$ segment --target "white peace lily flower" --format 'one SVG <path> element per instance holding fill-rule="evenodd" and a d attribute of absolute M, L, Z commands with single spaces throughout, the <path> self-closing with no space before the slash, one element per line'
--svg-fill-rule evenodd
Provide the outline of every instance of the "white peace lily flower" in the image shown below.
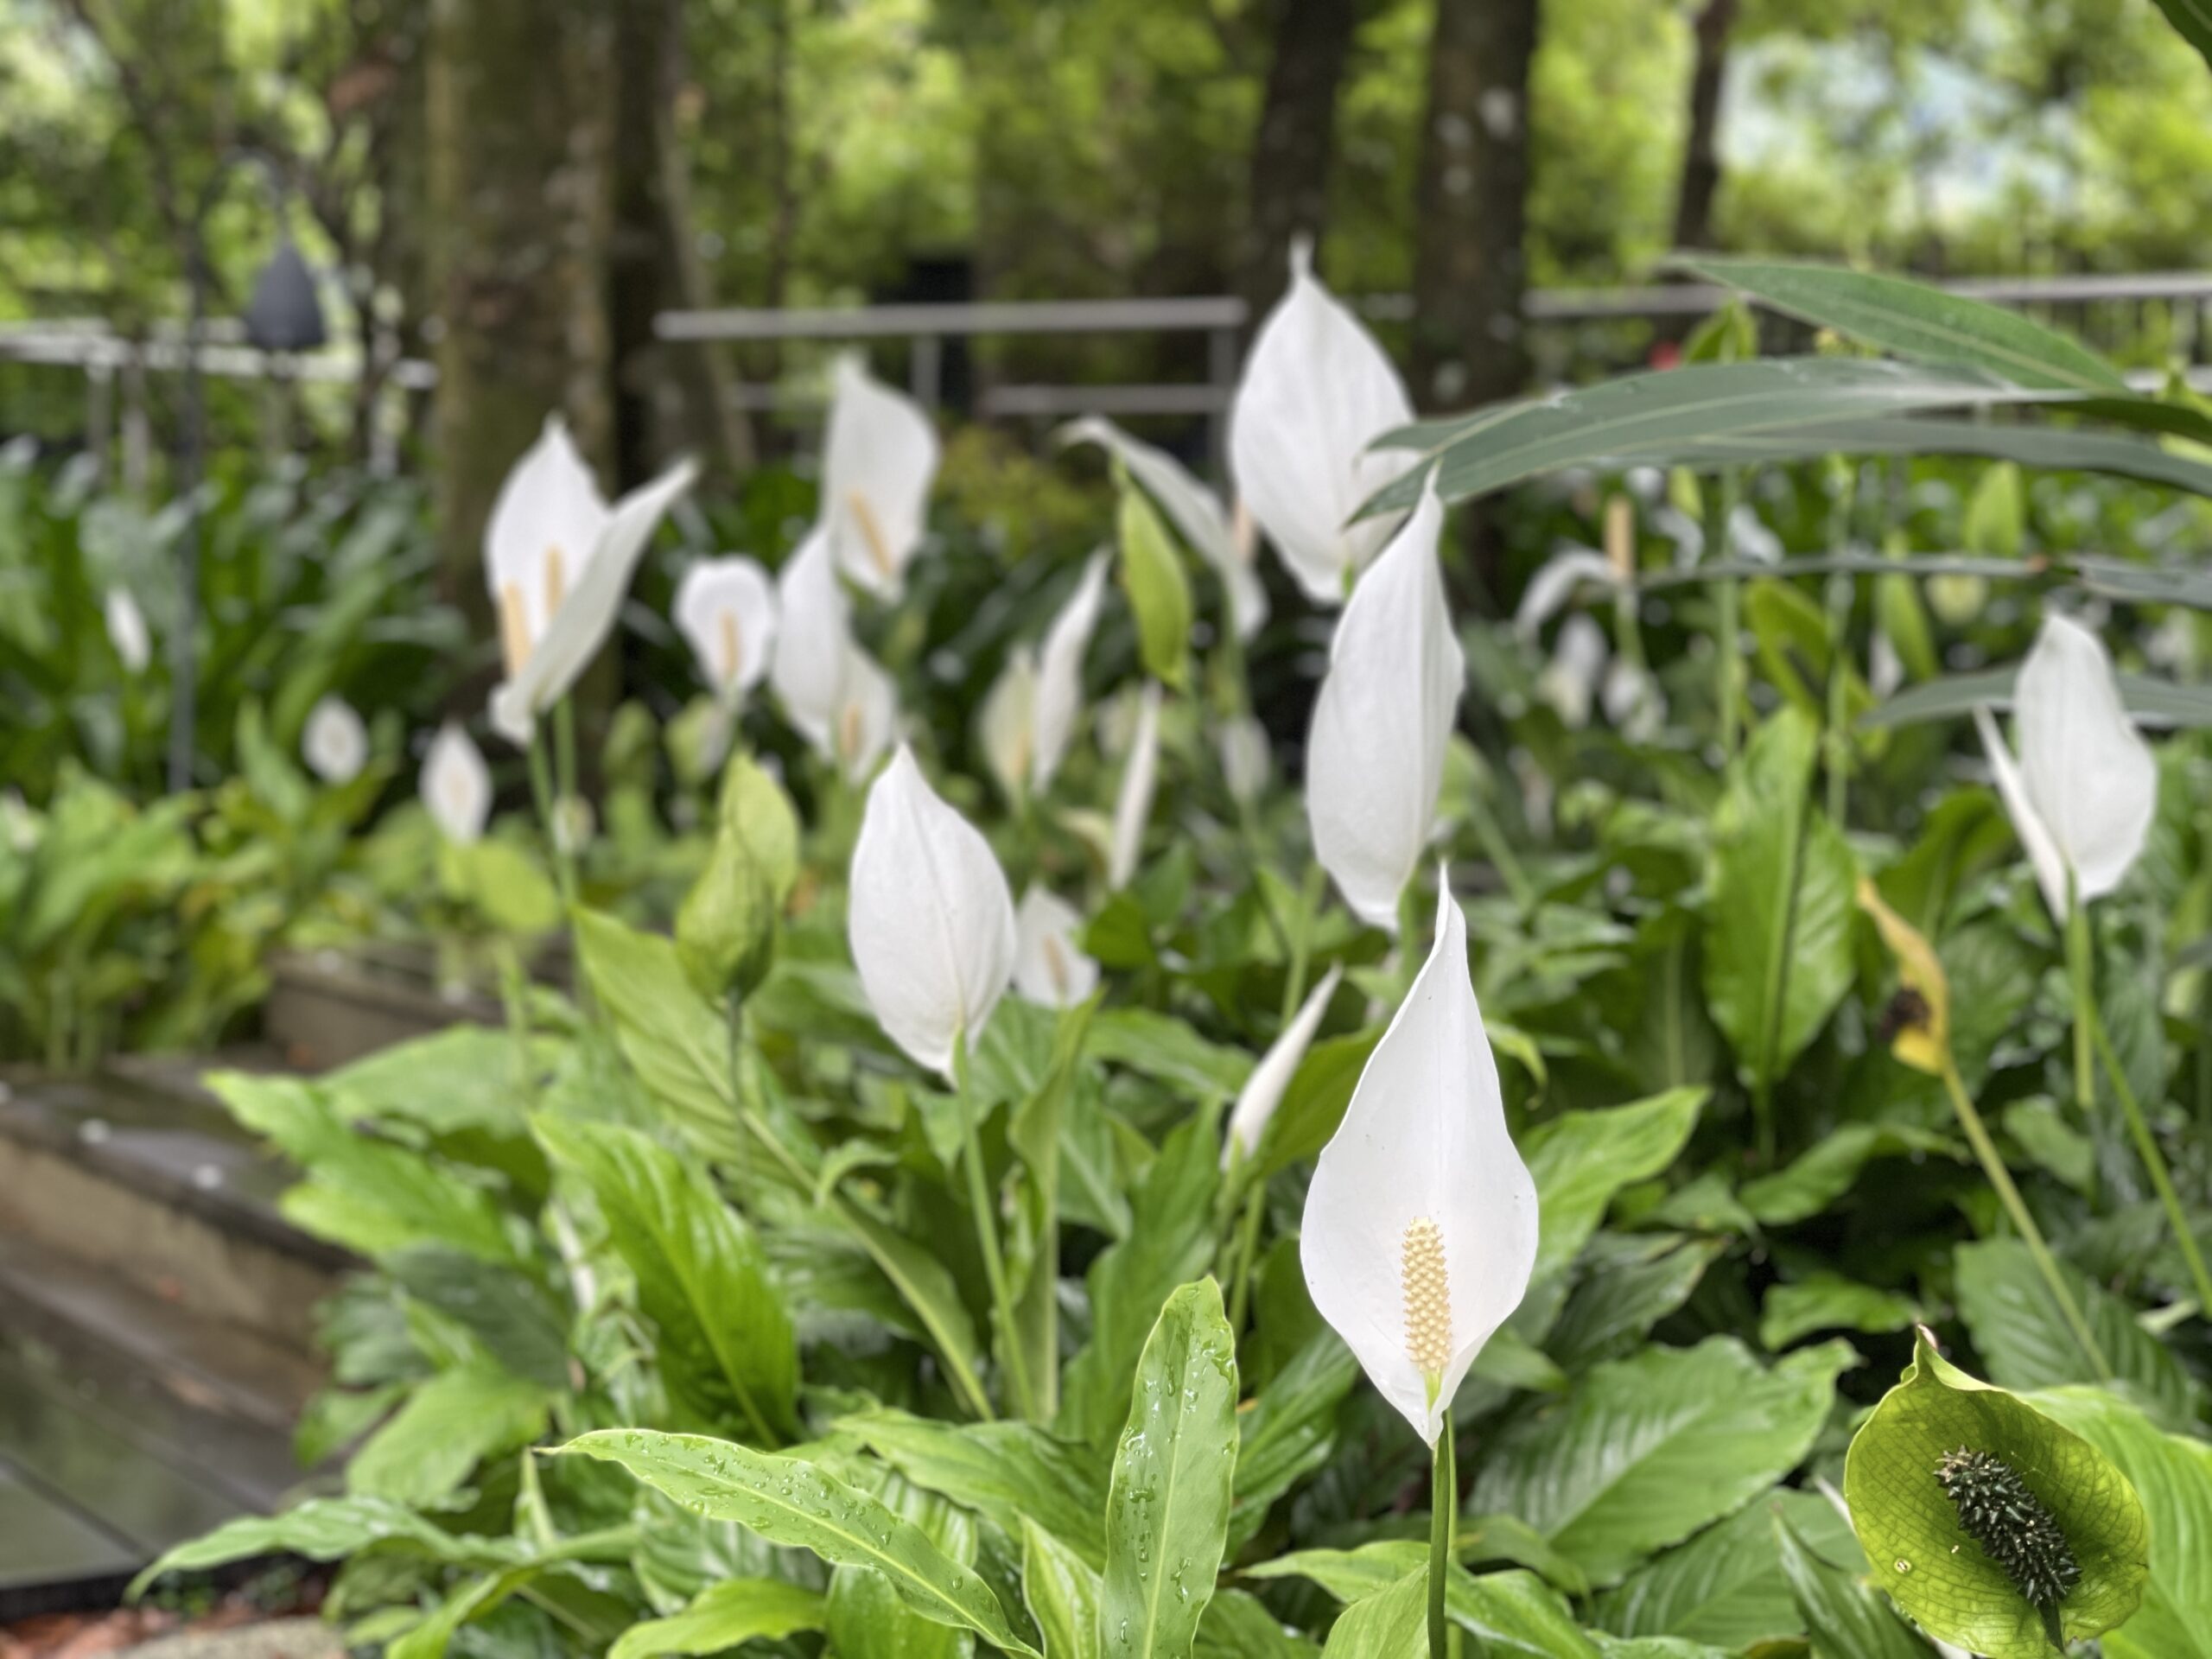
<path fill-rule="evenodd" d="M 766 570 L 751 558 L 736 556 L 696 562 L 686 572 L 675 595 L 674 620 L 696 653 L 703 676 L 721 702 L 733 704 L 762 680 L 769 670 L 777 628 L 777 594 Z"/>
<path fill-rule="evenodd" d="M 1600 696 L 1607 719 L 1631 741 L 1646 742 L 1656 737 L 1663 726 L 1666 711 L 1664 696 L 1654 676 L 1624 658 L 1616 658 L 1605 671 Z"/>
<path fill-rule="evenodd" d="M 1763 563 L 1777 563 L 1785 553 L 1781 538 L 1765 524 L 1749 504 L 1738 502 L 1732 509 L 1728 518 L 1728 539 L 1736 556 Z"/>
<path fill-rule="evenodd" d="M 1328 670 L 1317 699 L 1306 755 L 1306 798 L 1315 853 L 1355 913 L 1368 923 L 1395 931 L 1397 902 L 1433 832 L 1446 753 L 1465 676 L 1464 655 L 1452 631 L 1436 550 L 1444 513 L 1432 484 L 1399 533 L 1359 582 L 1338 626 Z"/>
<path fill-rule="evenodd" d="M 1029 787 L 1036 749 L 1036 720 L 1039 687 L 1036 658 L 1027 645 L 1016 645 L 1010 650 L 1007 661 L 985 698 L 979 716 L 980 734 L 985 759 L 1002 793 L 1010 803 L 1020 803 Z"/>
<path fill-rule="evenodd" d="M 2000 793 L 2055 921 L 2063 927 L 2069 916 L 2069 884 L 2082 904 L 2115 890 L 2142 850 L 2157 805 L 2158 767 L 2149 747 L 2126 714 L 2111 662 L 2096 634 L 2069 618 L 2050 613 L 2018 677 L 2014 699 L 2019 756 L 2017 764 L 1986 706 L 1975 709 L 1976 721 Z"/>
<path fill-rule="evenodd" d="M 505 674 L 490 704 L 493 728 L 518 746 L 529 743 L 537 720 L 568 692 L 611 633 L 630 580 L 664 512 L 692 485 L 696 469 L 687 460 L 607 507 L 560 419 L 555 416 L 504 482 L 486 531 L 486 581 L 499 614 Z"/>
<path fill-rule="evenodd" d="M 1240 537 L 1219 498 L 1166 451 L 1135 438 L 1103 416 L 1086 416 L 1064 427 L 1054 435 L 1059 443 L 1096 442 L 1120 460 L 1132 478 L 1152 497 L 1186 543 L 1215 570 L 1224 586 L 1233 621 L 1240 638 L 1249 639 L 1268 619 L 1268 601 L 1254 564 L 1254 549 L 1249 537 Z"/>
<path fill-rule="evenodd" d="M 1039 794 L 1048 787 L 1065 759 L 1084 707 L 1082 679 L 1083 661 L 1101 613 L 1111 555 L 1103 551 L 1091 556 L 1077 587 L 1048 627 L 1037 662 L 1030 760 L 1030 785 Z"/>
<path fill-rule="evenodd" d="M 1109 888 L 1119 892 L 1135 877 L 1141 853 L 1144 831 L 1150 817 L 1156 785 L 1159 742 L 1159 725 L 1163 693 L 1158 682 L 1147 682 L 1139 702 L 1136 725 L 1116 798 L 1109 868 Z"/>
<path fill-rule="evenodd" d="M 434 821 L 448 841 L 461 846 L 474 844 L 484 834 L 493 804 L 493 787 L 488 768 L 477 746 L 461 726 L 449 721 L 442 727 L 426 753 L 419 782 L 421 796 Z"/>
<path fill-rule="evenodd" d="M 1238 1154 L 1249 1158 L 1257 1148 L 1264 1129 L 1281 1103 L 1307 1050 L 1342 977 L 1341 967 L 1333 967 L 1307 997 L 1249 1074 L 1231 1109 L 1222 1157 L 1222 1166 L 1226 1169 Z"/>
<path fill-rule="evenodd" d="M 126 671 L 135 676 L 144 671 L 152 658 L 150 634 L 143 613 L 131 594 L 122 588 L 109 588 L 104 595 L 103 608 L 106 631 L 112 646 Z"/>
<path fill-rule="evenodd" d="M 1580 583 L 1595 582 L 1614 591 L 1621 586 L 1619 574 L 1607 556 L 1588 548 L 1569 545 L 1547 561 L 1530 579 L 1514 615 L 1515 632 L 1524 640 L 1534 640 L 1543 624 L 1565 606 Z"/>
<path fill-rule="evenodd" d="M 1885 701 L 1900 689 L 1905 679 L 1905 666 L 1895 645 L 1886 632 L 1877 628 L 1870 642 L 1867 676 L 1869 688 L 1878 700 Z"/>
<path fill-rule="evenodd" d="M 1220 724 L 1216 735 L 1224 780 L 1232 798 L 1245 807 L 1253 804 L 1264 791 L 1271 769 L 1271 747 L 1265 728 L 1255 717 L 1247 715 L 1230 718 Z"/>
<path fill-rule="evenodd" d="M 849 641 L 842 664 L 836 710 L 831 734 L 830 752 L 847 782 L 858 783 L 871 774 L 897 734 L 899 709 L 896 685 L 888 673 L 860 646 Z"/>
<path fill-rule="evenodd" d="M 1587 725 L 1611 650 L 1603 630 L 1586 614 L 1576 613 L 1562 624 L 1551 659 L 1538 677 L 1537 690 L 1569 728 L 1580 730 Z"/>
<path fill-rule="evenodd" d="M 1075 908 L 1042 887 L 1033 887 L 1025 893 L 1016 914 L 1016 947 L 1013 979 L 1014 988 L 1024 1000 L 1043 1006 L 1065 1009 L 1085 1001 L 1096 987 L 1100 975 L 1099 964 L 1078 948 L 1074 938 L 1084 919 Z"/>
<path fill-rule="evenodd" d="M 360 716 L 349 704 L 334 696 L 325 696 L 311 709 L 302 732 L 302 754 L 308 766 L 325 783 L 341 786 L 358 776 L 366 763 L 369 751 L 368 734 Z"/>
<path fill-rule="evenodd" d="M 1458 1387 L 1484 1345 L 1524 1297 L 1538 1245 L 1538 1192 L 1507 1130 L 1498 1076 L 1468 969 L 1465 918 L 1441 880 L 1435 947 L 1365 1066 L 1338 1130 L 1319 1155 L 1304 1212 L 1300 1255 L 1315 1307 L 1348 1344 L 1375 1385 L 1433 1447 Z"/>
<path fill-rule="evenodd" d="M 1012 976 L 1017 955 L 1014 905 L 1005 876 L 983 836 L 931 790 L 907 747 L 903 745 L 870 790 L 849 873 L 849 938 L 864 991 L 882 1027 L 918 1065 L 950 1076 L 956 1042 L 975 1043 Z"/>
<path fill-rule="evenodd" d="M 771 671 L 771 683 L 789 721 L 818 749 L 828 750 L 839 706 L 846 657 L 850 651 L 849 605 L 837 576 L 829 537 L 818 528 L 809 534 L 779 571 L 777 591 L 778 620 Z"/>
<path fill-rule="evenodd" d="M 927 495 L 939 461 L 938 442 L 929 417 L 915 401 L 872 378 L 857 354 L 841 354 L 833 366 L 833 396 L 823 448 L 820 523 L 828 534 L 837 567 L 862 588 L 883 597 L 895 597 L 902 591 L 904 571 L 924 537 Z"/>
<path fill-rule="evenodd" d="M 1349 576 L 1363 568 L 1391 537 L 1396 524 L 1389 517 L 1353 524 L 1353 514 L 1378 490 L 1408 472 L 1417 459 L 1408 451 L 1370 450 L 1374 439 L 1413 420 L 1410 403 L 1397 372 L 1369 332 L 1311 273 L 1311 245 L 1300 239 L 1291 251 L 1291 286 L 1255 336 L 1230 418 L 1231 470 L 1242 499 L 1311 600 L 1332 607 L 1343 601 Z"/>

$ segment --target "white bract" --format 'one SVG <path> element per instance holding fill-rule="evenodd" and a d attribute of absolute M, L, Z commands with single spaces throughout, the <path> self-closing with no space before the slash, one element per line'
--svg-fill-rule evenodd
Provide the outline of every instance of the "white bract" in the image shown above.
<path fill-rule="evenodd" d="M 2157 805 L 2158 773 L 2155 759 L 2126 712 L 2110 659 L 2096 634 L 2069 618 L 2050 614 L 2018 676 L 2014 697 L 2017 764 L 1987 707 L 1976 708 L 1976 721 L 2002 798 L 2054 919 L 2063 927 L 2069 916 L 2069 887 L 2082 904 L 2116 889 L 2142 850 Z"/>
<path fill-rule="evenodd" d="M 1220 723 L 1216 734 L 1224 781 L 1232 798 L 1247 808 L 1257 801 L 1266 785 L 1271 767 L 1270 743 L 1264 726 L 1255 717 L 1249 715 L 1231 717 Z"/>
<path fill-rule="evenodd" d="M 1088 416 L 1070 423 L 1055 435 L 1061 443 L 1090 442 L 1098 444 L 1120 461 L 1129 474 L 1154 499 L 1188 545 L 1217 572 L 1226 591 L 1231 617 L 1240 638 L 1249 639 L 1268 619 L 1268 601 L 1255 566 L 1252 539 L 1237 536 L 1230 516 L 1217 495 L 1166 451 L 1136 439 L 1103 416 Z"/>
<path fill-rule="evenodd" d="M 1426 486 L 1415 512 L 1360 582 L 1338 626 L 1328 670 L 1317 699 L 1306 755 L 1306 798 L 1315 854 L 1357 915 L 1371 924 L 1395 931 L 1397 902 L 1431 836 L 1447 746 L 1464 679 L 1464 657 L 1452 628 L 1436 551 L 1443 511 L 1433 486 Z"/>
<path fill-rule="evenodd" d="M 697 562 L 688 569 L 676 593 L 674 619 L 696 656 L 703 676 L 719 700 L 733 704 L 768 673 L 777 626 L 776 593 L 765 569 L 753 559 L 734 556 Z"/>
<path fill-rule="evenodd" d="M 777 590 L 779 612 L 770 678 L 788 720 L 818 752 L 836 763 L 846 778 L 855 781 L 869 773 L 894 734 L 897 717 L 896 684 L 851 636 L 849 603 L 840 584 L 827 537 L 818 530 L 805 539 L 781 571 Z"/>
<path fill-rule="evenodd" d="M 1139 701 L 1136 725 L 1117 794 L 1113 822 L 1109 868 L 1109 888 L 1119 892 L 1135 877 L 1156 787 L 1160 722 L 1163 693 L 1159 683 L 1147 681 Z"/>
<path fill-rule="evenodd" d="M 1013 980 L 1017 993 L 1027 1001 L 1058 1008 L 1071 1007 L 1087 999 L 1096 987 L 1100 975 L 1099 964 L 1078 948 L 1074 938 L 1084 920 L 1073 906 L 1041 887 L 1033 887 L 1025 893 L 1016 915 L 1016 948 Z"/>
<path fill-rule="evenodd" d="M 1342 977 L 1342 968 L 1334 966 L 1313 990 L 1252 1071 L 1234 1103 L 1229 1120 L 1222 1157 L 1222 1166 L 1227 1168 L 1237 1155 L 1249 1157 L 1256 1150 L 1266 1126 L 1274 1115 L 1297 1071 Z"/>
<path fill-rule="evenodd" d="M 1035 753 L 1038 680 L 1035 654 L 1028 646 L 1017 645 L 1010 650 L 1005 665 L 986 696 L 979 714 L 979 728 L 985 760 L 1007 801 L 1018 804 L 1028 791 Z"/>
<path fill-rule="evenodd" d="M 914 400 L 873 378 L 855 354 L 839 356 L 833 368 L 833 395 L 823 448 L 820 524 L 829 538 L 837 568 L 867 591 L 893 598 L 902 591 L 904 571 L 923 538 L 928 493 L 938 463 L 938 441 L 927 415 Z"/>
<path fill-rule="evenodd" d="M 1342 602 L 1350 577 L 1366 565 L 1391 536 L 1395 524 L 1388 516 L 1352 524 L 1353 516 L 1372 494 L 1408 471 L 1415 461 L 1410 452 L 1370 449 L 1376 438 L 1413 420 L 1411 407 L 1401 378 L 1370 334 L 1311 273 L 1311 245 L 1300 240 L 1292 250 L 1290 288 L 1258 330 L 1235 398 L 1230 418 L 1230 467 L 1241 498 L 1310 599 L 1325 606 Z"/>
<path fill-rule="evenodd" d="M 476 843 L 485 831 L 493 803 L 493 786 L 487 766 L 474 742 L 460 725 L 449 721 L 442 727 L 426 753 L 419 782 L 421 796 L 434 821 L 448 841 L 462 846 Z"/>
<path fill-rule="evenodd" d="M 1433 1446 L 1446 1409 L 1479 1351 L 1522 1300 L 1535 1262 L 1538 1239 L 1538 1192 L 1507 1130 L 1498 1077 L 1469 973 L 1464 917 L 1445 885 L 1440 892 L 1435 947 L 1366 1065 L 1338 1132 L 1320 1154 L 1306 1200 L 1300 1247 L 1304 1275 L 1318 1311 L 1343 1338 L 1384 1396 Z"/>
<path fill-rule="evenodd" d="M 1602 628 L 1588 615 L 1578 613 L 1563 622 L 1550 659 L 1537 678 L 1537 691 L 1571 730 L 1586 727 L 1609 657 L 1609 646 Z"/>
<path fill-rule="evenodd" d="M 365 765 L 369 753 L 368 734 L 360 715 L 348 704 L 335 696 L 325 696 L 313 706 L 302 731 L 302 756 L 309 769 L 327 785 L 341 785 L 355 779 Z"/>
<path fill-rule="evenodd" d="M 126 671 L 135 676 L 145 671 L 151 658 L 151 642 L 149 628 L 142 609 L 127 589 L 110 587 L 104 594 L 103 607 L 106 631 L 112 646 Z"/>
<path fill-rule="evenodd" d="M 1016 962 L 1016 930 L 1013 901 L 1004 874 L 983 836 L 933 791 L 904 744 L 870 790 L 849 873 L 849 938 L 864 990 L 884 1031 L 918 1065 L 950 1076 L 956 1043 L 976 1041 L 1008 982 Z"/>
<path fill-rule="evenodd" d="M 1047 630 L 1037 660 L 1030 783 L 1039 793 L 1048 787 L 1065 757 L 1084 707 L 1082 673 L 1084 659 L 1101 612 L 1111 555 L 1102 551 L 1090 557 L 1076 588 Z"/>
<path fill-rule="evenodd" d="M 529 743 L 537 721 L 568 692 L 608 637 L 635 569 L 663 515 L 695 480 L 695 467 L 686 460 L 608 507 L 558 416 L 554 416 L 505 480 L 486 527 L 486 582 L 498 616 L 506 676 L 491 700 L 493 728 L 518 746 Z"/>
<path fill-rule="evenodd" d="M 1570 545 L 1552 556 L 1530 578 L 1513 618 L 1516 632 L 1524 640 L 1533 640 L 1545 621 L 1564 607 L 1579 586 L 1586 582 L 1599 584 L 1610 590 L 1622 587 L 1621 575 L 1607 556 L 1588 548 Z"/>

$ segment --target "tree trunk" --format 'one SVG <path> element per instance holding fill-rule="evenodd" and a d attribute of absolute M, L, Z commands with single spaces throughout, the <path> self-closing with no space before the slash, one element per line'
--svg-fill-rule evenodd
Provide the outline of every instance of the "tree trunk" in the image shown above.
<path fill-rule="evenodd" d="M 495 639 L 480 563 L 484 527 L 501 480 L 551 413 L 565 413 L 582 452 L 603 469 L 612 453 L 606 268 L 608 212 L 608 103 L 605 75 L 613 45 L 608 9 L 597 0 L 435 0 L 429 32 L 426 120 L 429 257 L 438 377 L 435 419 L 442 586 L 485 641 Z M 457 696 L 472 708 L 481 677 Z"/>
<path fill-rule="evenodd" d="M 1690 91 L 1688 128 L 1673 230 L 1673 246 L 1678 250 L 1704 250 L 1711 245 L 1713 213 L 1720 178 L 1718 138 L 1720 105 L 1732 32 L 1740 0 L 1706 0 L 1693 24 L 1694 54 Z"/>
<path fill-rule="evenodd" d="M 1294 238 L 1302 235 L 1318 241 L 1325 222 L 1337 97 L 1347 65 L 1357 15 L 1357 0 L 1280 0 L 1274 36 L 1274 50 L 1250 156 L 1247 224 L 1236 264 L 1238 291 L 1250 308 L 1252 327 L 1281 294 L 1287 283 L 1288 252 Z"/>
<path fill-rule="evenodd" d="M 1522 390 L 1529 372 L 1522 312 L 1526 273 L 1523 243 L 1530 164 L 1527 93 L 1537 32 L 1538 0 L 1439 0 L 1432 38 L 1427 114 L 1422 133 L 1417 198 L 1412 396 L 1423 410 L 1456 410 L 1509 397 Z M 1467 602 L 1494 601 L 1503 552 L 1494 520 L 1478 510 L 1464 517 L 1474 587 Z"/>

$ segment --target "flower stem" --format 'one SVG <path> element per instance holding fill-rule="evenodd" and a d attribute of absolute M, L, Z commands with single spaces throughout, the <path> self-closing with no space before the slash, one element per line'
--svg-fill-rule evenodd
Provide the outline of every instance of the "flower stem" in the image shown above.
<path fill-rule="evenodd" d="M 1427 1622 L 1430 1659 L 1449 1659 L 1450 1625 L 1446 1610 L 1446 1594 L 1452 1551 L 1458 1497 L 1454 1450 L 1454 1427 L 1449 1407 L 1443 1413 L 1442 1427 L 1434 1447 L 1432 1486 L 1432 1522 L 1428 1570 Z"/>
<path fill-rule="evenodd" d="M 2018 1192 L 1978 1111 L 1967 1093 L 1955 1065 L 1946 1053 L 1942 1076 L 1947 1091 L 1962 1128 L 1991 1185 L 2020 1235 L 2076 1341 L 2101 1382 L 2110 1383 L 2113 1371 L 2058 1269 L 2057 1264 Z"/>
<path fill-rule="evenodd" d="M 1237 1235 L 1228 1316 L 1232 1334 L 1241 1333 L 1248 1308 L 1250 1276 L 1255 1260 L 1259 1234 L 1265 1211 L 1266 1179 L 1255 1176 L 1252 1180 Z"/>
<path fill-rule="evenodd" d="M 2127 1078 L 2093 1001 L 2089 1006 L 2090 1031 L 2113 1088 L 2120 1103 L 2132 1136 L 2169 1218 L 2190 1274 L 2198 1300 L 2200 1317 L 2212 1319 L 2212 1281 L 2164 1159 L 2152 1135 L 2139 1100 Z"/>
<path fill-rule="evenodd" d="M 575 869 L 556 821 L 557 802 L 543 734 L 534 732 L 527 749 L 530 776 L 535 804 L 550 854 L 556 883 L 564 915 L 573 916 L 576 899 Z"/>
<path fill-rule="evenodd" d="M 1035 1418 L 1034 1404 L 1013 1313 L 1013 1300 L 1000 1242 L 983 1157 L 980 1129 L 971 1085 L 965 1032 L 956 1034 L 954 1044 L 954 1079 L 963 1134 L 963 1157 L 971 1211 L 991 1295 L 1012 1408 L 1026 1420 Z"/>
<path fill-rule="evenodd" d="M 2074 893 L 2070 874 L 2069 885 L 2069 912 L 2065 931 L 2069 976 L 2075 1006 L 2074 1036 L 2075 1096 L 2085 1127 L 2094 1132 L 2095 1095 L 2093 1028 L 2099 1023 L 2094 992 L 2093 945 L 2087 907 Z"/>

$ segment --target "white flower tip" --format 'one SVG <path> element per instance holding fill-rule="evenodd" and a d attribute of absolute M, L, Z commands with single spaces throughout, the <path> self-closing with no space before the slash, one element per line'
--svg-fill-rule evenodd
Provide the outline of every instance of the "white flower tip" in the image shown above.
<path fill-rule="evenodd" d="M 1313 270 L 1315 250 L 1314 238 L 1310 232 L 1302 231 L 1294 234 L 1290 241 L 1288 251 L 1288 264 L 1294 283 L 1315 281 Z"/>

